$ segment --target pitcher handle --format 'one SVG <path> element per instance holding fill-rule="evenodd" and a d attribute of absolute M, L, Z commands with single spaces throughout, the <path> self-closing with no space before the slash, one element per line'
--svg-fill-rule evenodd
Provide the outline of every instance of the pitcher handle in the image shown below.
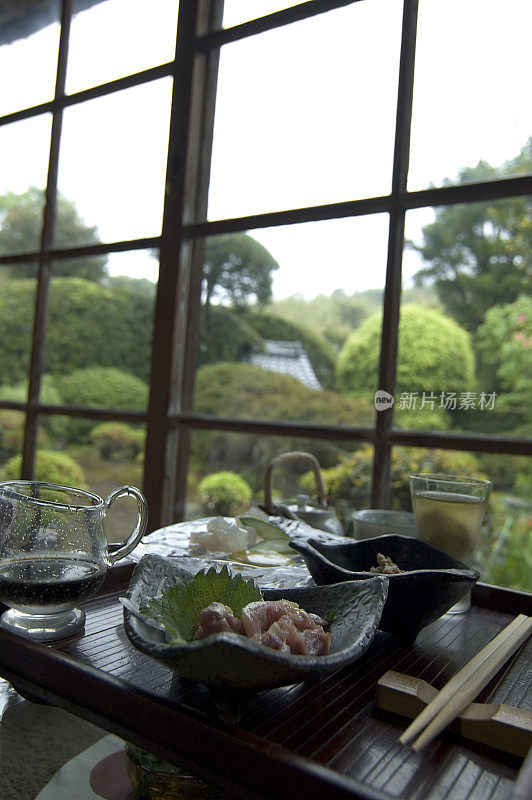
<path fill-rule="evenodd" d="M 135 498 L 137 505 L 138 513 L 138 517 L 136 526 L 124 544 L 112 553 L 108 554 L 109 563 L 112 564 L 129 554 L 139 542 L 146 531 L 148 519 L 148 510 L 146 500 L 141 492 L 137 488 L 128 485 L 120 487 L 109 494 L 104 502 L 104 511 L 106 516 L 109 509 L 118 498 L 125 496 L 130 496 Z"/>

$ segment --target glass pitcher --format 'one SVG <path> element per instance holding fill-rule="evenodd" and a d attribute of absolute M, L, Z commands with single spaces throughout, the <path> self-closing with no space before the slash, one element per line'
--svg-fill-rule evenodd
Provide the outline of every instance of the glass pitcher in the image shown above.
<path fill-rule="evenodd" d="M 141 492 L 133 486 L 123 486 L 110 493 L 104 500 L 96 494 L 75 488 L 37 481 L 9 481 L 0 483 L 0 601 L 10 608 L 0 616 L 0 627 L 38 641 L 50 641 L 67 637 L 84 627 L 85 615 L 78 605 L 95 594 L 103 583 L 108 567 L 131 552 L 143 536 L 147 525 L 147 503 Z M 113 552 L 109 552 L 105 526 L 106 513 L 118 498 L 133 497 L 137 505 L 137 524 L 125 543 Z"/>

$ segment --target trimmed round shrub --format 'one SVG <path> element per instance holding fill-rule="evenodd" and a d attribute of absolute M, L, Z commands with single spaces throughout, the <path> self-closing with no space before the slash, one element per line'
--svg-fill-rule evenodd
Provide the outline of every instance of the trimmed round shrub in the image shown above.
<path fill-rule="evenodd" d="M 223 471 L 206 476 L 198 485 L 198 491 L 200 502 L 204 511 L 211 514 L 224 516 L 233 515 L 249 504 L 252 497 L 252 490 L 248 483 L 239 475 L 230 471 Z"/>
<path fill-rule="evenodd" d="M 83 489 L 88 488 L 83 470 L 79 464 L 67 454 L 48 450 L 37 450 L 35 459 L 34 480 L 60 484 Z M 22 455 L 16 455 L 5 464 L 1 471 L 3 480 L 15 480 L 20 478 L 22 465 Z"/>
<path fill-rule="evenodd" d="M 402 307 L 399 328 L 396 393 L 427 393 L 475 391 L 475 373 L 474 356 L 469 335 L 458 323 L 435 310 L 413 305 Z M 379 351 L 381 336 L 382 314 L 376 314 L 369 318 L 350 337 L 340 352 L 337 363 L 337 373 L 338 385 L 342 391 L 361 396 L 373 395 L 377 388 Z"/>
<path fill-rule="evenodd" d="M 108 409 L 131 410 L 145 410 L 148 399 L 148 387 L 144 382 L 132 375 L 113 368 L 93 366 L 76 371 L 58 380 L 58 386 L 64 401 L 67 405 L 93 407 Z M 94 425 L 94 421 L 71 418 L 69 422 L 69 436 L 71 441 L 88 441 L 90 432 Z"/>
<path fill-rule="evenodd" d="M 129 460 L 136 457 L 139 452 L 143 450 L 145 435 L 144 431 L 133 427 L 125 423 L 117 422 L 105 422 L 96 426 L 91 430 L 90 437 L 91 442 L 97 447 L 101 456 L 105 460 Z"/>
<path fill-rule="evenodd" d="M 24 434 L 25 416 L 22 412 L 8 409 L 4 409 L 0 411 L 0 457 L 2 460 L 22 451 Z M 39 428 L 37 435 L 37 441 L 38 447 L 42 448 L 46 446 L 48 437 L 43 429 Z"/>
<path fill-rule="evenodd" d="M 63 443 L 68 431 L 68 418 L 57 414 L 52 415 L 41 415 L 40 422 L 40 430 L 45 431 L 55 440 Z M 62 399 L 56 385 L 56 381 L 54 377 L 50 375 L 44 375 L 41 386 L 40 397 L 41 402 L 50 405 L 62 405 Z M 12 386 L 0 386 L 0 399 L 5 400 L 11 400 L 21 402 L 26 402 L 28 395 L 28 380 L 26 379 Z"/>
<path fill-rule="evenodd" d="M 259 367 L 243 363 L 207 365 L 199 369 L 196 376 L 194 408 L 198 414 L 244 418 L 258 420 L 289 420 L 315 422 L 322 425 L 331 422 L 349 425 L 372 426 L 375 414 L 374 404 L 364 400 L 343 397 L 331 391 L 311 389 L 290 376 L 263 370 Z M 221 470 L 234 470 L 245 478 L 257 494 L 263 487 L 265 469 L 271 458 L 289 450 L 311 450 L 322 466 L 330 466 L 337 463 L 340 450 L 336 443 L 320 440 L 309 442 L 298 437 L 265 436 L 261 434 L 234 433 L 223 431 L 197 431 L 192 438 L 191 465 L 200 475 Z M 297 484 L 284 486 L 285 497 L 297 488 Z"/>
<path fill-rule="evenodd" d="M 153 318 L 153 298 L 147 294 L 142 284 L 137 292 L 133 284 L 125 290 L 123 286 L 105 286 L 80 278 L 53 278 L 50 294 L 47 329 L 45 370 L 48 374 L 61 375 L 92 365 L 120 368 L 147 381 L 149 372 Z M 12 280 L 8 290 L 0 294 L 0 339 L 10 345 L 3 354 L 2 367 L 2 381 L 13 385 L 24 379 L 28 373 L 32 331 L 36 284 L 34 280 Z"/>

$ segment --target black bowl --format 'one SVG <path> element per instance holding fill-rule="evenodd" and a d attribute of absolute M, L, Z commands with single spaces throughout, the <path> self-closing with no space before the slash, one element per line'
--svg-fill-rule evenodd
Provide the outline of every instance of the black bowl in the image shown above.
<path fill-rule="evenodd" d="M 339 542 L 326 542 L 311 538 L 292 541 L 291 546 L 302 554 L 313 580 L 319 585 L 374 577 L 369 568 L 377 565 L 377 553 L 387 556 L 404 572 L 387 575 L 389 582 L 389 591 L 379 627 L 407 641 L 413 641 L 421 629 L 444 614 L 470 590 L 479 578 L 479 573 L 440 550 L 422 541 L 409 537 L 390 534 L 360 541 L 349 539 Z"/>

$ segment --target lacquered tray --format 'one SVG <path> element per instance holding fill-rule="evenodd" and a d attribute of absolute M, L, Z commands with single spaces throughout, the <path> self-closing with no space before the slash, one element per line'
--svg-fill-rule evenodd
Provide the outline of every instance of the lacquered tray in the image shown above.
<path fill-rule="evenodd" d="M 532 775 L 521 768 L 523 759 L 461 739 L 450 733 L 441 735 L 420 755 L 398 745 L 397 738 L 409 721 L 375 708 L 375 683 L 389 669 L 423 678 L 438 688 L 519 613 L 532 614 L 532 595 L 477 585 L 471 610 L 465 615 L 446 616 L 422 630 L 413 646 L 401 646 L 390 635 L 379 632 L 371 647 L 357 662 L 313 684 L 305 683 L 261 693 L 247 703 L 237 724 L 221 720 L 208 692 L 193 682 L 178 678 L 169 667 L 136 650 L 126 637 L 118 596 L 124 592 L 132 566 L 113 567 L 100 596 L 84 605 L 88 620 L 84 632 L 56 646 L 40 645 L 0 630 L 0 674 L 28 698 L 57 704 L 223 787 L 233 798 L 361 798 L 407 798 L 411 800 L 507 800 L 518 788 L 522 798 L 532 797 Z M 532 640 L 512 658 L 477 699 L 504 703 L 532 710 Z"/>

